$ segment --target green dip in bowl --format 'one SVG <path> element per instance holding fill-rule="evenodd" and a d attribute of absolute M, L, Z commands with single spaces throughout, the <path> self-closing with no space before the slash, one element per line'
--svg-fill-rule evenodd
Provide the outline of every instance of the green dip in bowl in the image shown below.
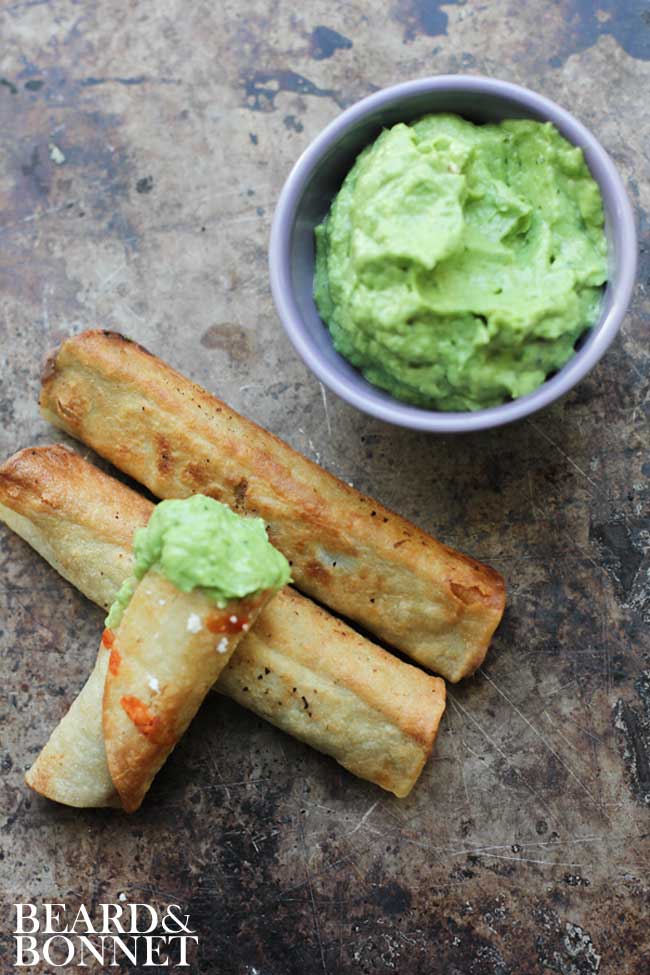
<path fill-rule="evenodd" d="M 316 228 L 315 301 L 337 350 L 362 372 L 367 380 L 405 402 L 441 411 L 471 411 L 497 405 L 532 392 L 572 357 L 576 341 L 597 319 L 607 272 L 607 250 L 601 194 L 580 150 L 564 139 L 552 124 L 523 119 L 479 126 L 452 114 L 435 114 L 387 129 L 357 157 L 324 221 Z"/>

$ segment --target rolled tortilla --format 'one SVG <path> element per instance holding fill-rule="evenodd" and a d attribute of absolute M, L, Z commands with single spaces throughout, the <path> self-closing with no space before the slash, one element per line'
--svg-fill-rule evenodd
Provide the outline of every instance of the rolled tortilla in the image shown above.
<path fill-rule="evenodd" d="M 105 630 L 92 674 L 26 775 L 27 784 L 38 792 L 58 802 L 79 807 L 120 806 L 130 813 L 138 809 L 156 774 L 186 730 L 208 691 L 228 662 L 237 645 L 269 599 L 269 592 L 243 600 L 235 600 L 220 610 L 201 592 L 182 593 L 157 572 L 149 571 L 136 588 L 116 631 Z"/>
<path fill-rule="evenodd" d="M 150 569 L 137 585 L 116 630 L 106 630 L 102 640 L 110 646 L 110 654 L 103 694 L 103 733 L 108 770 L 124 809 L 130 813 L 139 807 L 155 776 L 186 730 L 208 692 L 226 665 L 242 638 L 273 594 L 272 589 L 244 599 L 231 600 L 220 609 L 200 590 L 183 593 L 156 571 Z"/>
<path fill-rule="evenodd" d="M 60 803 L 76 807 L 117 807 L 121 805 L 107 764 L 102 722 L 102 702 L 110 652 L 102 642 L 92 673 L 83 688 L 55 729 L 25 777 L 27 784 L 38 793 Z"/>
<path fill-rule="evenodd" d="M 181 498 L 199 492 L 223 501 L 239 512 L 259 515 L 267 522 L 270 540 L 291 562 L 296 586 L 453 682 L 471 674 L 483 660 L 493 633 L 502 616 L 505 600 L 503 580 L 494 570 L 444 546 L 401 517 L 343 483 L 263 429 L 244 418 L 141 347 L 114 332 L 88 331 L 65 341 L 50 358 L 45 369 L 40 402 L 44 417 L 91 447 L 162 498 Z"/>
<path fill-rule="evenodd" d="M 445 683 L 392 656 L 290 588 L 283 589 L 268 604 L 219 678 L 216 689 L 295 737 L 330 756 L 354 774 L 402 797 L 411 791 L 431 751 L 445 706 Z M 154 505 L 132 490 L 61 445 L 25 448 L 0 467 L 0 518 L 45 557 L 64 577 L 105 610 L 111 605 L 123 581 L 131 575 L 133 564 L 131 548 L 134 531 L 147 522 Z M 81 806 L 117 804 L 111 779 L 100 776 L 94 756 L 104 754 L 100 715 L 106 663 L 99 652 L 97 667 L 105 667 L 99 680 L 90 679 L 26 777 L 36 790 L 55 800 Z"/>

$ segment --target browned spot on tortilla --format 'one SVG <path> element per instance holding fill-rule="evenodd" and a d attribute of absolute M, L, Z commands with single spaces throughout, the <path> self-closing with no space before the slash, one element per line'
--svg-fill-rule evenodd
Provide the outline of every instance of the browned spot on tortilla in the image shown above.
<path fill-rule="evenodd" d="M 235 506 L 238 508 L 244 507 L 248 488 L 248 482 L 244 477 L 234 486 L 234 494 Z"/>
<path fill-rule="evenodd" d="M 204 492 L 207 496 L 219 501 L 223 501 L 223 492 L 219 489 L 215 487 L 204 488 Z"/>
<path fill-rule="evenodd" d="M 465 586 L 455 582 L 451 582 L 450 587 L 455 596 L 468 606 L 477 602 L 486 602 L 486 594 L 477 586 Z"/>
<path fill-rule="evenodd" d="M 65 400 L 57 396 L 57 409 L 70 425 L 78 429 L 81 425 L 87 410 L 87 404 L 84 398 L 70 394 Z"/>
<path fill-rule="evenodd" d="M 134 340 L 116 331 L 108 330 L 101 330 L 101 333 L 106 337 L 118 344 L 135 347 L 148 355 L 153 357 L 153 354 L 146 348 Z"/>
<path fill-rule="evenodd" d="M 42 366 L 41 375 L 41 379 L 42 385 L 46 385 L 54 376 L 57 370 L 57 358 L 58 348 L 53 349 L 47 354 Z"/>
<path fill-rule="evenodd" d="M 47 797 L 50 791 L 50 784 L 53 777 L 54 770 L 60 768 L 64 763 L 64 756 L 60 752 L 55 755 L 50 755 L 47 762 L 41 764 L 37 759 L 37 764 L 26 772 L 25 780 L 30 787 L 38 793 Z"/>
<path fill-rule="evenodd" d="M 205 475 L 205 469 L 203 464 L 191 462 L 185 465 L 183 472 L 183 480 L 189 482 L 192 486 L 197 488 L 204 486 L 206 480 Z"/>
<path fill-rule="evenodd" d="M 173 466 L 172 450 L 169 439 L 159 434 L 156 437 L 156 442 L 157 454 L 156 459 L 158 471 L 162 475 L 171 473 Z"/>
<path fill-rule="evenodd" d="M 324 584 L 328 583 L 330 580 L 330 575 L 324 567 L 316 560 L 309 561 L 305 568 L 306 573 L 314 579 Z"/>
<path fill-rule="evenodd" d="M 504 582 L 502 577 L 497 571 L 487 564 L 479 562 L 464 553 L 451 549 L 446 546 L 442 546 L 450 553 L 457 562 L 461 562 L 465 564 L 492 586 L 497 586 L 504 590 Z"/>

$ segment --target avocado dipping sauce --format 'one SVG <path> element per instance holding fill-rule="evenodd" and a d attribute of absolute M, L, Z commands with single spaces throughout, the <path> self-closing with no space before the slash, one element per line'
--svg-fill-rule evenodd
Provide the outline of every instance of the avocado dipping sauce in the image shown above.
<path fill-rule="evenodd" d="M 580 150 L 563 138 L 551 123 L 514 120 L 479 126 L 453 115 L 429 115 L 410 125 L 401 123 L 385 131 L 358 156 L 322 224 L 316 228 L 315 299 L 319 313 L 330 330 L 335 348 L 372 382 L 400 400 L 431 409 L 465 411 L 491 407 L 533 391 L 572 356 L 577 339 L 596 321 L 607 272 L 607 251 L 601 195 Z"/>
<path fill-rule="evenodd" d="M 146 526 L 135 532 L 133 548 L 135 560 L 134 577 L 126 580 L 120 589 L 106 619 L 107 628 L 117 627 L 139 580 L 151 569 L 161 573 L 180 591 L 187 593 L 199 587 L 221 609 L 229 602 L 266 589 L 277 590 L 290 581 L 289 564 L 283 555 L 270 544 L 262 519 L 237 515 L 225 505 L 202 494 L 181 500 L 164 500 L 156 506 Z"/>

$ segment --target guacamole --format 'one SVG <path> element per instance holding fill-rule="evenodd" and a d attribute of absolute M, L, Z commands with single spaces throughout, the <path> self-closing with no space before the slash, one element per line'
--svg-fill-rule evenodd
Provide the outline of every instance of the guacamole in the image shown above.
<path fill-rule="evenodd" d="M 595 322 L 607 273 L 607 253 L 601 195 L 579 149 L 567 142 L 551 124 L 519 119 L 479 126 L 453 115 L 429 115 L 410 125 L 400 123 L 385 131 L 358 157 L 316 234 L 315 300 L 320 314 L 330 330 L 335 347 L 373 383 L 403 401 L 429 408 L 464 411 L 489 407 L 531 392 L 571 357 L 578 337 Z"/>
<path fill-rule="evenodd" d="M 134 577 L 123 584 L 109 612 L 106 622 L 107 627 L 116 627 L 137 583 L 150 568 L 160 572 L 181 591 L 188 592 L 199 587 L 222 609 L 229 601 L 266 589 L 279 589 L 291 579 L 288 561 L 268 540 L 264 523 L 260 518 L 243 518 L 223 504 L 203 495 L 196 495 L 184 500 L 164 500 L 156 506 L 146 526 L 134 533 Z"/>

